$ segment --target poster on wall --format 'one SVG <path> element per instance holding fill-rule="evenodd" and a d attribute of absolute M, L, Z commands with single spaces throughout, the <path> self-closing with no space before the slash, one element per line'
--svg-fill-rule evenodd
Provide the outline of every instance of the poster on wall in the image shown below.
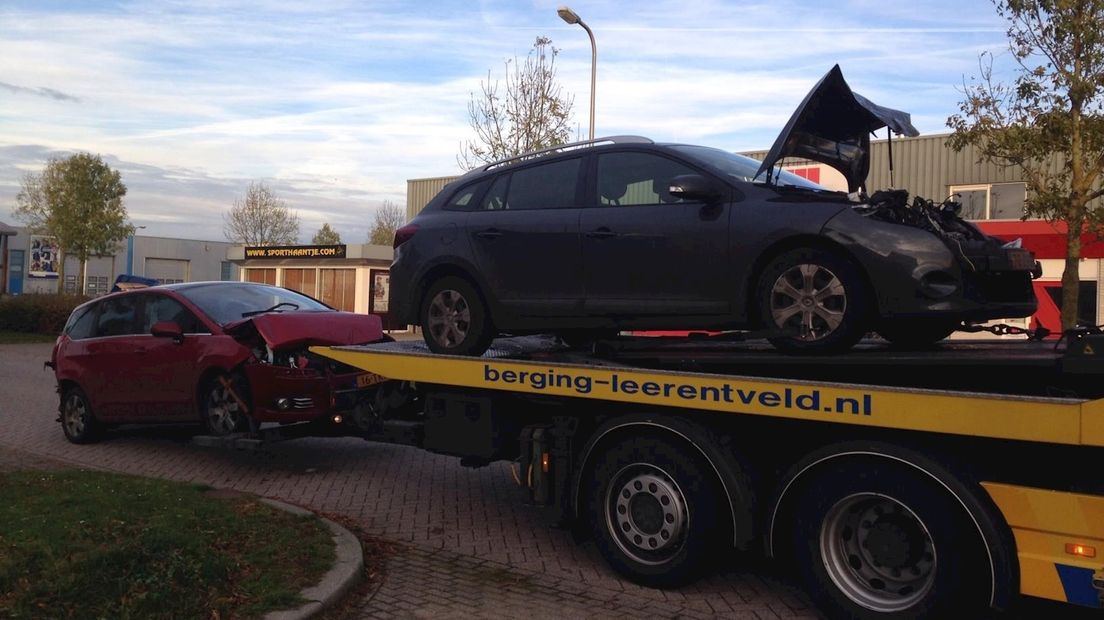
<path fill-rule="evenodd" d="M 30 256 L 28 276 L 32 278 L 57 278 L 61 258 L 58 244 L 54 237 L 40 236 L 30 236 Z"/>
<path fill-rule="evenodd" d="M 373 270 L 372 275 L 371 291 L 372 295 L 370 313 L 375 314 L 386 314 L 388 311 L 389 287 L 389 272 Z"/>

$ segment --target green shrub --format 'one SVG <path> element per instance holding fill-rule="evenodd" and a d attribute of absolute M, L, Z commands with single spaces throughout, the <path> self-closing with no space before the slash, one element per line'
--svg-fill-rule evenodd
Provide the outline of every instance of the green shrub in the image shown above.
<path fill-rule="evenodd" d="M 25 294 L 16 296 L 0 299 L 0 330 L 56 335 L 60 333 L 73 309 L 88 300 L 88 296 L 74 295 L 42 294 Z"/>

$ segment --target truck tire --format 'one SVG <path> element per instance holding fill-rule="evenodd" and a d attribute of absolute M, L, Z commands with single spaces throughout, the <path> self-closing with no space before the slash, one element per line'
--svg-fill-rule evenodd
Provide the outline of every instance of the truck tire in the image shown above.
<path fill-rule="evenodd" d="M 588 495 L 587 509 L 594 539 L 600 551 L 613 568 L 631 580 L 644 586 L 664 588 L 682 585 L 694 580 L 711 565 L 726 530 L 721 500 L 723 492 L 706 462 L 673 439 L 650 436 L 631 438 L 610 447 L 596 457 Z"/>
<path fill-rule="evenodd" d="M 967 514 L 946 489 L 900 464 L 848 463 L 828 466 L 804 484 L 792 511 L 794 563 L 809 593 L 830 618 L 859 618 L 984 617 L 991 584 L 985 548 Z"/>

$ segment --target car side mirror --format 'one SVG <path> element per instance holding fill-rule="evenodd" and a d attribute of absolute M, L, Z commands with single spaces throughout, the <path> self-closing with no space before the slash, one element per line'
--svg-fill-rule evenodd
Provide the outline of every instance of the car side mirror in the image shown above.
<path fill-rule="evenodd" d="M 712 202 L 717 200 L 721 197 L 721 193 L 709 179 L 697 174 L 678 175 L 670 180 L 668 191 L 671 195 L 689 201 L 697 201 Z"/>
<path fill-rule="evenodd" d="M 152 326 L 151 333 L 154 337 L 171 338 L 178 343 L 183 342 L 183 332 L 181 326 L 177 323 L 173 321 L 159 321 Z"/>

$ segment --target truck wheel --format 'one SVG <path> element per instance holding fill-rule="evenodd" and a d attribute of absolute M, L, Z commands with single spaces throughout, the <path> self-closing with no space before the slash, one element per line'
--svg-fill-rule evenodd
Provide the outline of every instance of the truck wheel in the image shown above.
<path fill-rule="evenodd" d="M 706 463 L 678 444 L 663 438 L 633 438 L 612 447 L 597 457 L 588 498 L 588 507 L 594 540 L 605 558 L 616 570 L 634 582 L 651 587 L 674 587 L 690 582 L 709 566 L 724 529 L 719 500 L 722 493 Z"/>
<path fill-rule="evenodd" d="M 948 491 L 900 466 L 872 467 L 853 463 L 835 467 L 805 485 L 792 514 L 795 532 L 793 544 L 795 564 L 809 591 L 830 617 L 851 618 L 982 617 L 990 589 L 989 570 L 984 549 L 976 528 Z"/>
<path fill-rule="evenodd" d="M 777 348 L 790 352 L 825 353 L 844 351 L 860 340 L 866 331 L 868 299 L 862 279 L 852 263 L 830 252 L 812 248 L 788 251 L 772 260 L 760 274 L 756 293 L 762 322 L 769 328 L 794 331 L 794 335 L 771 338 L 770 342 Z"/>
<path fill-rule="evenodd" d="M 201 401 L 200 405 L 202 420 L 207 433 L 214 436 L 225 436 L 244 430 L 246 421 L 237 400 L 231 394 L 230 390 L 222 383 L 221 379 L 230 377 L 226 375 L 217 375 L 207 380 L 200 392 Z M 240 389 L 237 394 L 242 397 Z"/>
<path fill-rule="evenodd" d="M 920 348 L 929 346 L 948 337 L 958 328 L 961 322 L 944 319 L 929 319 L 920 318 L 911 320 L 903 319 L 886 321 L 878 327 L 878 334 L 894 345 L 903 348 Z"/>
<path fill-rule="evenodd" d="M 99 440 L 102 435 L 102 426 L 95 417 L 88 399 L 84 392 L 79 388 L 72 386 L 66 388 L 62 394 L 60 407 L 61 419 L 64 434 L 69 441 L 76 444 L 83 444 L 92 443 Z"/>
<path fill-rule="evenodd" d="M 468 281 L 456 276 L 449 276 L 440 279 L 429 286 L 421 304 L 421 325 L 424 339 L 430 350 L 436 353 L 456 355 L 479 356 L 488 348 L 494 335 L 486 309 L 480 295 Z"/>

